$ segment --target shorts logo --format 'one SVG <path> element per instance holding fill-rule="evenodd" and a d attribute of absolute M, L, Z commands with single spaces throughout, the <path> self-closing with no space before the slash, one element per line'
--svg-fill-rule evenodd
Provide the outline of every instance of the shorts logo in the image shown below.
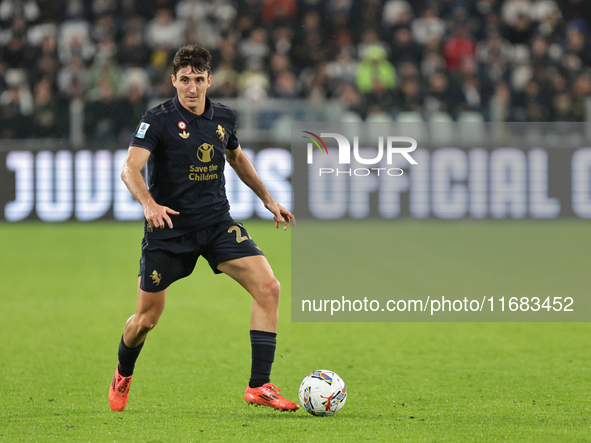
<path fill-rule="evenodd" d="M 214 152 L 213 145 L 207 143 L 203 143 L 198 149 L 197 152 L 197 156 L 200 161 L 204 163 L 207 163 L 211 161 L 214 154 Z"/>
<path fill-rule="evenodd" d="M 161 281 L 162 276 L 163 275 L 159 274 L 155 269 L 151 275 L 151 276 L 153 283 L 157 286 L 159 285 Z"/>
<path fill-rule="evenodd" d="M 135 137 L 143 139 L 145 138 L 145 135 L 150 126 L 150 124 L 143 122 L 142 123 L 141 121 L 140 126 L 135 136 Z"/>
<path fill-rule="evenodd" d="M 184 131 L 187 127 L 186 123 L 183 121 L 179 121 L 178 124 L 179 129 L 183 130 Z"/>
<path fill-rule="evenodd" d="M 225 138 L 225 129 L 220 125 L 219 124 L 216 133 L 220 138 L 223 141 Z"/>

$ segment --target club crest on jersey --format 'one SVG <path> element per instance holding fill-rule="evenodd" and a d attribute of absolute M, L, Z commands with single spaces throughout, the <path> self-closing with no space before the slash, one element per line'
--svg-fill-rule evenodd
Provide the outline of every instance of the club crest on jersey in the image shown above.
<path fill-rule="evenodd" d="M 220 138 L 223 141 L 225 138 L 225 129 L 220 125 L 219 124 L 216 133 Z"/>
<path fill-rule="evenodd" d="M 162 276 L 163 275 L 159 274 L 155 269 L 151 275 L 150 275 L 152 279 L 154 284 L 157 286 L 159 285 L 161 281 Z"/>
<path fill-rule="evenodd" d="M 183 121 L 179 121 L 178 124 L 179 129 L 183 130 L 183 131 L 187 128 L 187 124 Z"/>
<path fill-rule="evenodd" d="M 197 152 L 197 156 L 200 161 L 204 163 L 206 163 L 211 162 L 214 155 L 214 148 L 212 144 L 204 143 L 198 148 Z"/>
<path fill-rule="evenodd" d="M 183 139 L 187 139 L 190 135 L 191 134 L 184 131 L 181 133 L 179 133 L 179 137 L 180 135 Z"/>

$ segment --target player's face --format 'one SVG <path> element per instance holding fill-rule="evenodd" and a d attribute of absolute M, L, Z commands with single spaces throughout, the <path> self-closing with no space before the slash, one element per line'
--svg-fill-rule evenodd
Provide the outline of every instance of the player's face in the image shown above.
<path fill-rule="evenodd" d="M 203 113 L 205 108 L 205 102 L 206 92 L 211 84 L 211 75 L 196 70 L 189 65 L 178 70 L 176 74 L 171 76 L 173 85 L 177 90 L 178 97 L 180 102 L 184 107 L 192 112 L 199 114 Z"/>

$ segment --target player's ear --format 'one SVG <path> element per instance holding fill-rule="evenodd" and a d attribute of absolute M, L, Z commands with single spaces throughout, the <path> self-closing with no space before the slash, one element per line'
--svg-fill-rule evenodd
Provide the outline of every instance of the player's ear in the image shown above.
<path fill-rule="evenodd" d="M 176 89 L 176 78 L 174 74 L 172 74 L 171 76 L 171 80 L 174 88 L 175 87 Z"/>
<path fill-rule="evenodd" d="M 212 76 L 210 73 L 208 77 L 208 82 L 207 87 L 209 88 L 211 85 L 212 80 Z"/>

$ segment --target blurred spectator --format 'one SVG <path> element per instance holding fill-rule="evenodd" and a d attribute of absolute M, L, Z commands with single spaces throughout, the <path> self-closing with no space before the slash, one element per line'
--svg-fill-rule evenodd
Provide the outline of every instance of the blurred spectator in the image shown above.
<path fill-rule="evenodd" d="M 591 95 L 591 75 L 588 73 L 583 73 L 576 78 L 573 84 L 571 92 L 572 102 L 572 113 L 575 121 L 586 121 L 586 103 Z"/>
<path fill-rule="evenodd" d="M 88 141 L 93 144 L 117 143 L 119 132 L 122 128 L 122 124 L 126 121 L 125 109 L 122 105 L 121 101 L 117 99 L 114 86 L 108 78 L 102 78 L 99 84 L 96 99 L 88 103 L 85 110 L 85 131 L 88 137 Z"/>
<path fill-rule="evenodd" d="M 318 10 L 314 9 L 308 11 L 303 14 L 301 26 L 297 28 L 295 39 L 296 45 L 300 45 L 304 43 L 308 34 L 322 34 L 323 31 L 322 26 L 322 18 Z"/>
<path fill-rule="evenodd" d="M 552 119 L 555 121 L 576 121 L 575 112 L 574 112 L 572 100 L 570 94 L 564 92 L 554 96 L 552 100 Z"/>
<path fill-rule="evenodd" d="M 34 22 L 39 18 L 40 14 L 39 8 L 34 0 L 3 0 L 0 4 L 0 20 L 3 22 L 9 22 L 15 18 L 19 17 L 24 19 L 28 22 Z"/>
<path fill-rule="evenodd" d="M 360 29 L 380 29 L 381 21 L 381 0 L 366 0 L 366 1 L 354 3 L 355 7 L 361 8 L 360 15 L 355 14 L 356 17 L 360 17 L 361 19 L 358 25 Z"/>
<path fill-rule="evenodd" d="M 452 81 L 443 73 L 438 72 L 431 75 L 428 80 L 428 87 L 425 99 L 425 110 L 430 113 L 439 112 L 448 112 L 453 118 L 457 118 L 459 111 L 462 110 L 465 104 L 465 99 L 462 92 L 453 81 Z"/>
<path fill-rule="evenodd" d="M 294 0 L 265 0 L 263 4 L 261 16 L 263 23 L 268 24 L 280 21 L 283 22 L 289 21 L 295 19 L 297 12 L 297 2 Z"/>
<path fill-rule="evenodd" d="M 548 44 L 546 38 L 539 34 L 533 37 L 530 43 L 531 50 L 530 57 L 531 64 L 535 66 L 544 66 L 548 67 L 554 64 L 554 62 L 550 56 Z"/>
<path fill-rule="evenodd" d="M 412 21 L 411 27 L 413 36 L 416 42 L 423 45 L 434 39 L 439 41 L 445 33 L 445 25 L 442 19 L 438 17 L 433 9 L 427 8 L 421 12 L 420 16 Z"/>
<path fill-rule="evenodd" d="M 354 82 L 356 78 L 358 66 L 357 62 L 353 57 L 350 49 L 342 48 L 338 53 L 334 61 L 328 62 L 326 65 L 326 72 L 332 83 L 337 84 L 343 82 Z"/>
<path fill-rule="evenodd" d="M 113 40 L 117 38 L 117 30 L 115 24 L 115 19 L 113 14 L 109 14 L 102 15 L 96 20 L 92 30 L 91 35 L 94 41 L 99 41 L 106 38 L 113 39 Z"/>
<path fill-rule="evenodd" d="M 568 22 L 569 21 L 577 19 L 584 19 L 587 23 L 591 23 L 591 10 L 589 7 L 588 0 L 566 0 L 562 1 L 565 18 Z"/>
<path fill-rule="evenodd" d="M 515 118 L 512 112 L 511 99 L 511 90 L 507 84 L 503 82 L 499 82 L 496 86 L 492 97 L 490 101 L 489 112 L 489 121 L 514 121 Z"/>
<path fill-rule="evenodd" d="M 70 22 L 65 22 L 60 25 L 60 30 L 58 42 L 58 53 L 60 61 L 63 65 L 67 65 L 72 56 L 77 56 L 86 62 L 91 60 L 95 53 L 95 49 L 90 39 L 89 24 L 84 21 L 74 21 Z"/>
<path fill-rule="evenodd" d="M 578 56 L 583 64 L 587 65 L 591 64 L 591 50 L 587 44 L 585 32 L 587 31 L 588 26 L 586 22 L 571 23 L 567 30 L 566 34 L 565 51 L 572 52 Z"/>
<path fill-rule="evenodd" d="M 270 53 L 270 50 L 267 41 L 267 32 L 262 28 L 254 28 L 251 32 L 249 37 L 241 42 L 238 48 L 240 56 L 244 59 L 246 64 L 255 64 L 265 66 Z"/>
<path fill-rule="evenodd" d="M 423 50 L 419 44 L 412 40 L 412 35 L 409 28 L 404 26 L 396 29 L 393 34 L 393 40 L 390 61 L 396 66 L 404 62 L 411 62 L 418 66 L 422 60 Z"/>
<path fill-rule="evenodd" d="M 286 71 L 292 71 L 291 60 L 286 55 L 275 53 L 270 57 L 269 70 L 270 77 L 272 82 L 276 82 L 275 81 L 279 75 Z"/>
<path fill-rule="evenodd" d="M 171 11 L 167 9 L 159 9 L 156 13 L 155 18 L 150 21 L 146 27 L 146 42 L 148 46 L 153 49 L 161 48 L 174 49 L 178 48 L 182 42 L 185 28 L 179 20 L 175 21 Z"/>
<path fill-rule="evenodd" d="M 411 21 L 414 17 L 414 12 L 410 3 L 406 0 L 387 0 L 384 5 L 382 18 L 382 22 L 388 33 L 389 33 L 396 27 L 405 27 L 410 26 Z"/>
<path fill-rule="evenodd" d="M 3 60 L 10 66 L 16 68 L 26 68 L 27 62 L 27 55 L 32 52 L 26 45 L 24 37 L 19 36 L 13 36 L 6 47 L 4 48 L 2 56 Z"/>
<path fill-rule="evenodd" d="M 422 62 L 420 67 L 423 78 L 429 78 L 433 74 L 437 72 L 441 72 L 445 71 L 446 65 L 445 61 L 441 55 L 436 51 L 429 51 L 424 54 Z"/>
<path fill-rule="evenodd" d="M 468 30 L 465 26 L 460 26 L 453 35 L 446 39 L 443 49 L 443 55 L 446 61 L 447 67 L 450 71 L 454 71 L 459 68 L 465 58 L 473 56 L 476 48 L 476 44 L 472 37 L 469 35 Z"/>
<path fill-rule="evenodd" d="M 239 56 L 237 48 L 237 40 L 233 35 L 229 35 L 221 39 L 219 47 L 217 50 L 212 51 L 212 66 L 229 65 L 234 71 L 241 71 L 243 68 L 243 59 Z"/>
<path fill-rule="evenodd" d="M 61 9 L 61 22 L 74 21 L 92 21 L 94 17 L 92 11 L 92 4 L 90 0 L 65 0 L 60 3 Z"/>
<path fill-rule="evenodd" d="M 366 94 L 378 89 L 385 91 L 390 91 L 396 86 L 396 71 L 394 67 L 386 58 L 386 51 L 380 46 L 373 46 L 366 49 L 364 53 L 365 58 L 359 65 L 357 73 L 356 80 L 359 91 Z"/>
<path fill-rule="evenodd" d="M 527 43 L 530 39 L 533 33 L 533 25 L 530 17 L 525 13 L 520 13 L 512 22 L 508 23 L 508 27 L 505 33 L 507 40 L 513 44 L 523 44 Z"/>
<path fill-rule="evenodd" d="M 365 59 L 368 48 L 379 46 L 384 50 L 386 56 L 390 54 L 390 47 L 385 42 L 380 39 L 379 35 L 375 29 L 365 29 L 362 34 L 361 38 L 361 42 L 357 46 L 357 54 L 359 59 Z"/>
<path fill-rule="evenodd" d="M 30 130 L 34 137 L 38 138 L 55 137 L 65 137 L 67 134 L 67 127 L 68 119 L 63 116 L 68 116 L 67 101 L 61 99 L 54 94 L 51 83 L 47 79 L 43 79 L 36 83 L 34 90 L 34 103 L 33 126 Z"/>
<path fill-rule="evenodd" d="M 58 5 L 56 8 L 55 0 L 36 0 L 36 3 L 39 9 L 39 16 L 37 20 L 38 23 L 47 24 L 58 24 L 60 20 L 60 8 Z"/>
<path fill-rule="evenodd" d="M 267 73 L 263 71 L 263 67 L 257 60 L 248 62 L 246 71 L 240 74 L 238 81 L 238 89 L 241 96 L 253 101 L 259 101 L 268 97 L 267 92 L 270 87 L 270 82 Z"/>
<path fill-rule="evenodd" d="M 46 35 L 38 48 L 36 48 L 31 69 L 32 77 L 37 79 L 42 78 L 50 79 L 52 83 L 56 83 L 57 73 L 60 66 L 58 61 L 56 41 L 54 35 Z"/>
<path fill-rule="evenodd" d="M 294 74 L 290 71 L 282 71 L 277 77 L 273 85 L 269 94 L 269 97 L 274 98 L 292 99 L 296 98 L 301 97 L 300 89 L 296 78 Z"/>
<path fill-rule="evenodd" d="M 293 45 L 294 32 L 292 28 L 285 26 L 278 26 L 273 30 L 272 35 L 273 41 L 272 48 L 275 52 L 286 55 L 289 55 L 292 49 Z"/>
<path fill-rule="evenodd" d="M 70 60 L 67 66 L 60 69 L 57 76 L 57 82 L 59 90 L 62 94 L 67 94 L 74 82 L 80 87 L 84 89 L 86 88 L 89 82 L 89 74 L 88 70 L 85 66 L 83 60 L 78 56 L 74 56 Z"/>
<path fill-rule="evenodd" d="M 0 137 L 6 139 L 23 138 L 28 137 L 31 126 L 30 117 L 22 112 L 21 99 L 24 91 L 17 86 L 12 86 L 0 94 L 0 115 L 2 123 L 0 126 Z"/>
<path fill-rule="evenodd" d="M 143 67 L 148 64 L 150 57 L 150 53 L 147 47 L 143 43 L 141 33 L 133 30 L 124 33 L 123 41 L 118 50 L 117 55 L 118 63 L 123 67 L 131 67 L 129 66 Z"/>
<path fill-rule="evenodd" d="M 347 111 L 354 114 L 358 115 L 360 119 L 365 118 L 366 110 L 365 103 L 363 97 L 359 92 L 356 87 L 354 83 L 348 82 L 344 82 L 339 85 L 339 95 L 342 103 Z"/>
<path fill-rule="evenodd" d="M 329 59 L 330 50 L 323 41 L 320 32 L 312 32 L 305 35 L 305 41 L 297 45 L 296 45 L 292 53 L 295 70 L 300 70 L 307 68 L 313 69 Z"/>
<path fill-rule="evenodd" d="M 127 91 L 125 98 L 121 101 L 121 114 L 124 119 L 120 127 L 121 132 L 120 137 L 125 141 L 129 140 L 138 123 L 141 119 L 145 112 L 147 107 L 147 101 L 145 96 L 145 92 L 140 85 L 129 82 L 132 86 Z"/>
<path fill-rule="evenodd" d="M 523 121 L 534 122 L 539 122 L 548 121 L 550 116 L 551 102 L 550 92 L 543 89 L 538 82 L 532 79 L 526 85 L 522 93 L 519 94 L 516 100 L 516 118 Z"/>
<path fill-rule="evenodd" d="M 553 41 L 558 39 L 562 29 L 563 19 L 562 14 L 557 4 L 551 0 L 538 0 L 533 6 L 533 15 L 538 24 L 537 27 L 537 32 L 547 38 Z"/>
<path fill-rule="evenodd" d="M 0 94 L 0 110 L 3 124 L 2 133 L 8 138 L 23 138 L 29 136 L 31 121 L 30 117 L 34 110 L 34 103 L 32 95 L 27 83 L 25 71 L 12 69 L 5 72 L 5 78 L 7 85 L 7 89 Z"/>
<path fill-rule="evenodd" d="M 337 86 L 328 75 L 326 63 L 322 63 L 315 69 L 307 69 L 301 73 L 299 80 L 304 90 L 304 94 L 311 103 L 317 104 L 324 101 L 332 96 Z"/>
<path fill-rule="evenodd" d="M 234 98 L 238 96 L 238 89 L 237 87 L 239 75 L 230 63 L 223 61 L 213 73 L 212 84 L 208 92 L 212 97 L 223 98 Z"/>
<path fill-rule="evenodd" d="M 121 70 L 116 61 L 116 47 L 112 40 L 106 38 L 99 42 L 97 54 L 90 69 L 90 74 L 88 88 L 88 97 L 95 100 L 101 93 L 99 90 L 103 82 L 107 81 L 111 86 L 120 85 L 121 75 Z M 119 91 L 115 90 L 116 95 Z"/>
<path fill-rule="evenodd" d="M 423 109 L 424 97 L 418 78 L 414 77 L 403 77 L 400 83 L 400 87 L 396 94 L 395 106 L 398 111 L 405 112 L 422 112 Z"/>
<path fill-rule="evenodd" d="M 116 12 L 118 8 L 118 0 L 92 0 L 92 10 L 95 17 L 99 17 L 103 16 L 107 14 L 112 14 Z"/>

